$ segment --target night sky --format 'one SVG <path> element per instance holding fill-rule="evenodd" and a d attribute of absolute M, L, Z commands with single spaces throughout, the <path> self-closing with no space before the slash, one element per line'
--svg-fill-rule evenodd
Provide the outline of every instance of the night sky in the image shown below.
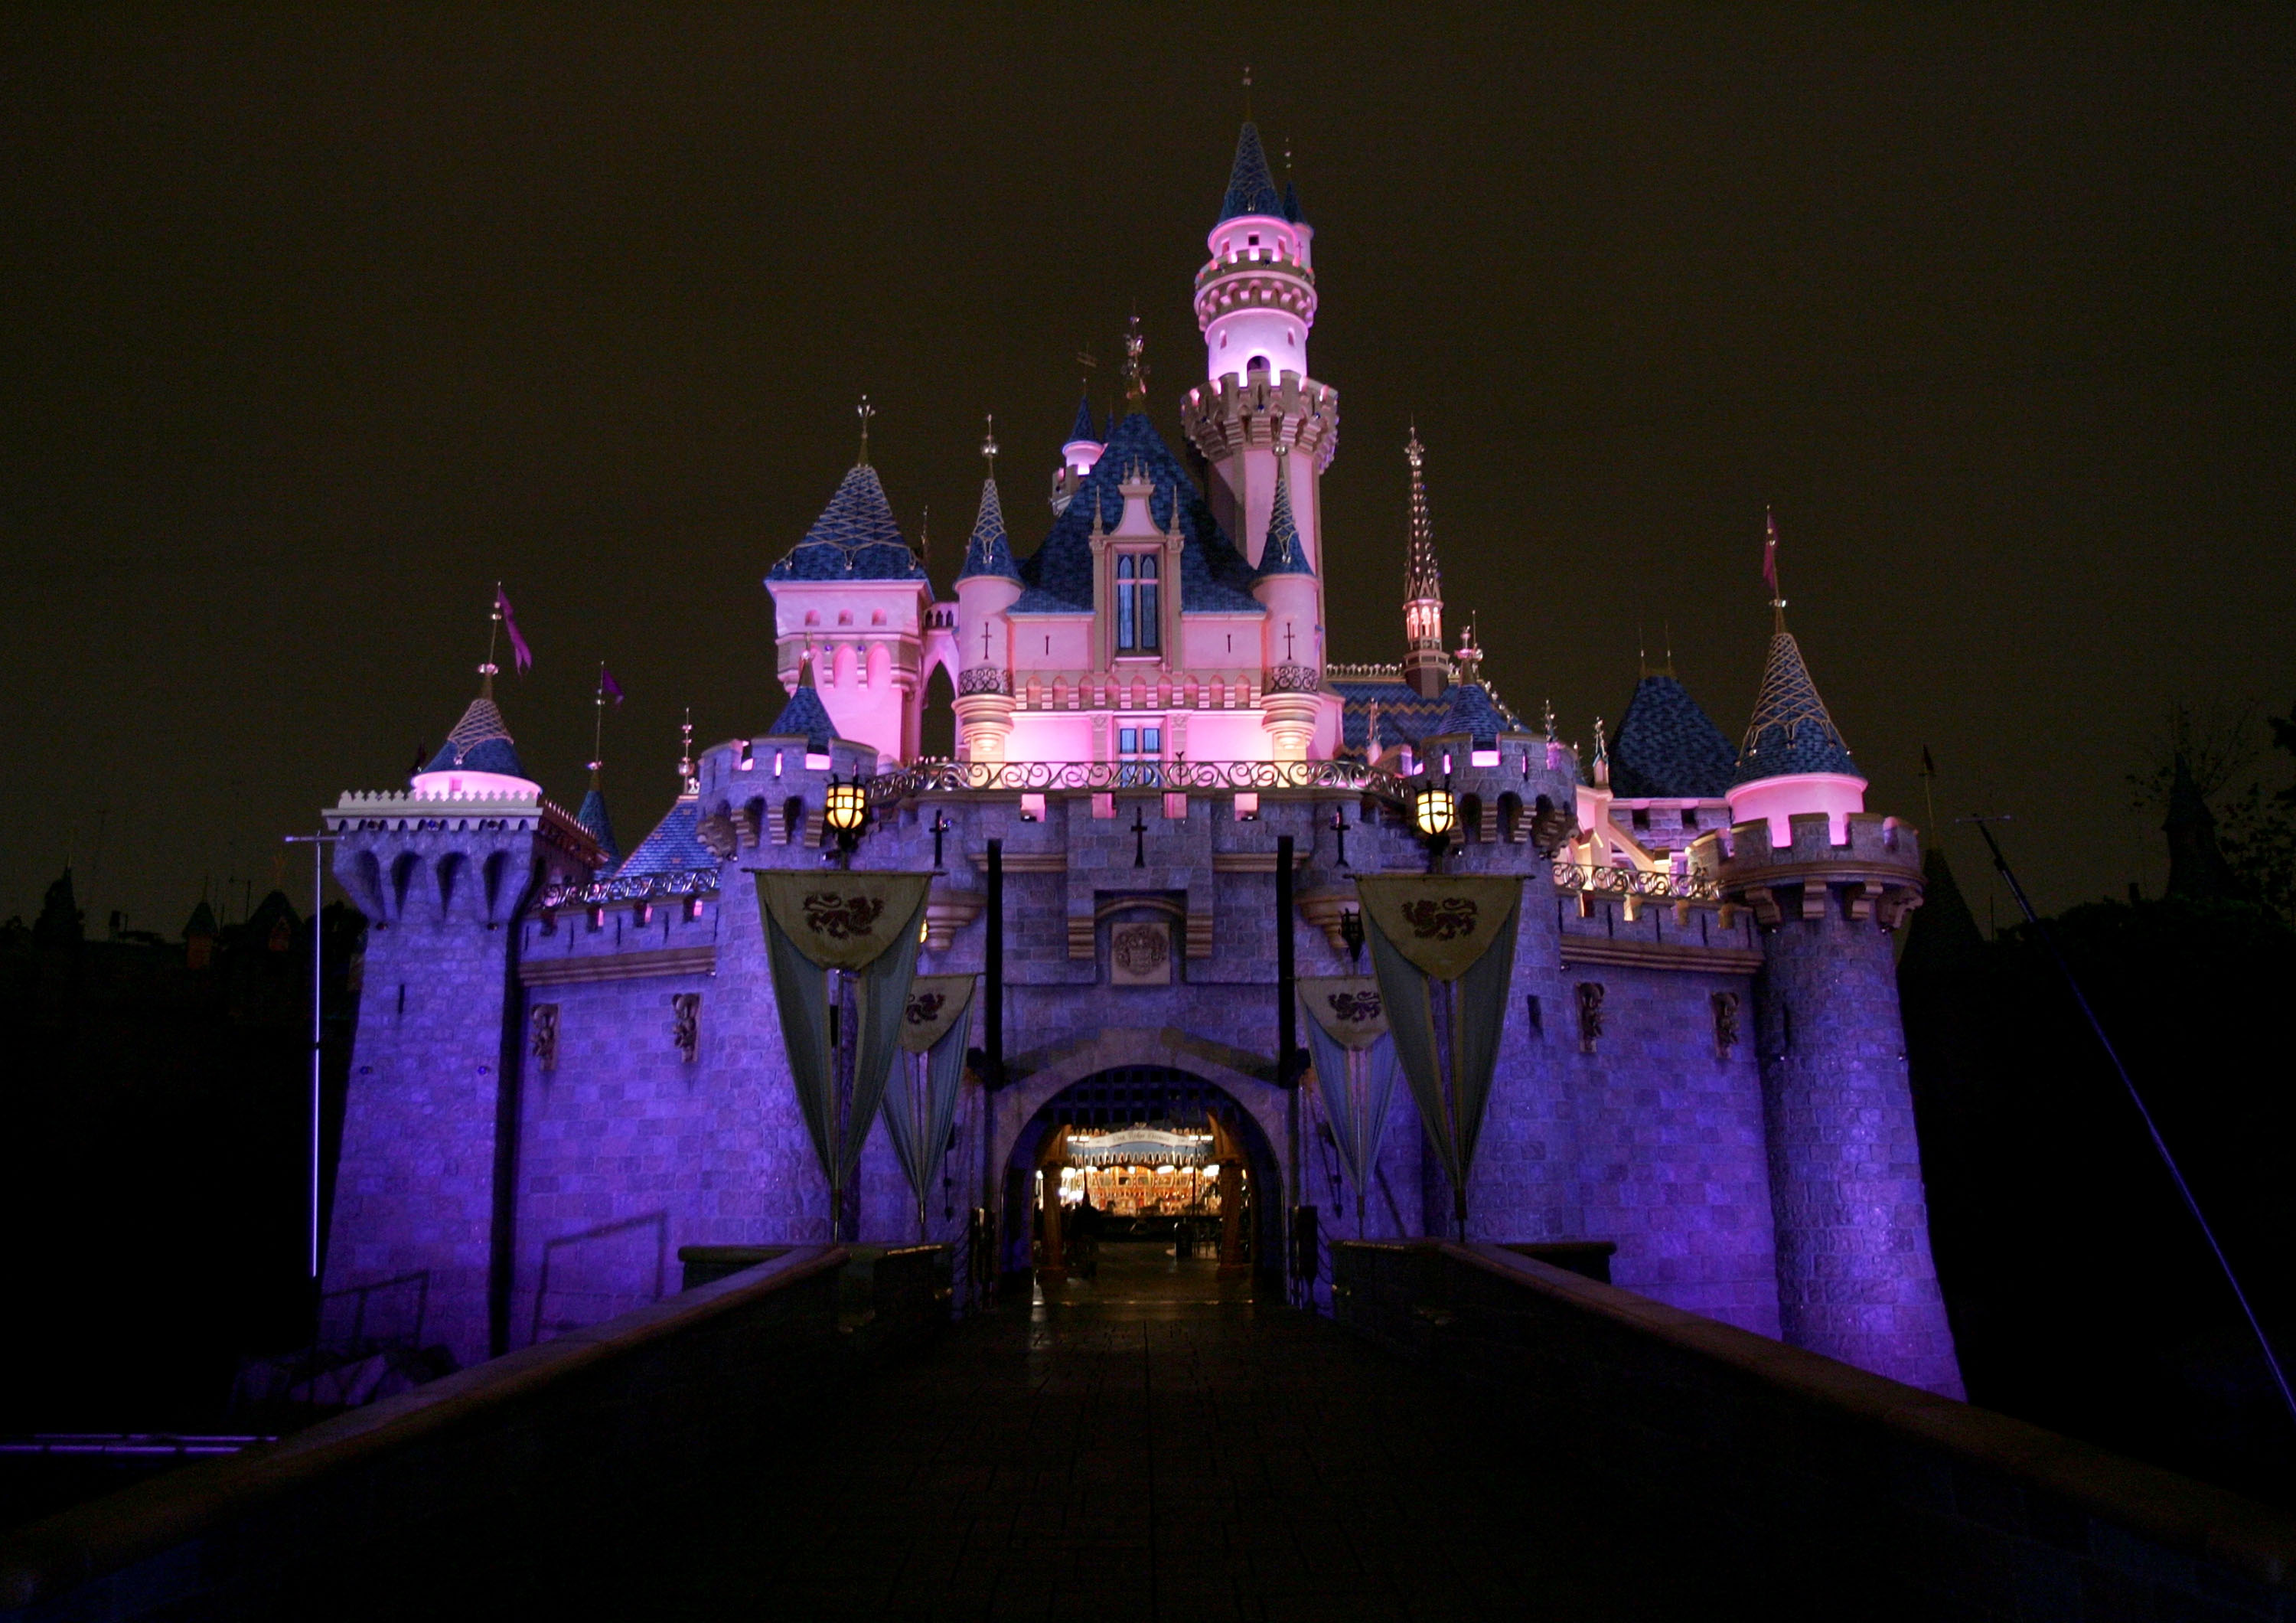
<path fill-rule="evenodd" d="M 2176 696 L 2285 711 L 2296 695 L 2292 638 L 2296 151 L 2290 8 L 1845 11 L 1139 9 L 644 12 L 14 13 L 0 28 L 0 914 L 29 913 L 70 851 L 93 927 L 113 908 L 173 936 L 202 886 L 280 877 L 278 841 L 345 789 L 396 787 L 472 695 L 493 581 L 503 580 L 538 659 L 501 697 L 529 771 L 569 805 L 580 795 L 600 658 L 630 695 L 608 722 L 608 793 L 626 844 L 668 803 L 682 704 L 706 742 L 761 729 L 780 708 L 762 573 L 801 534 L 853 457 L 856 397 L 878 404 L 872 453 L 911 539 L 925 506 L 944 587 L 977 501 L 982 414 L 995 411 L 1016 548 L 1032 548 L 1087 348 L 1104 403 L 1133 309 L 1149 338 L 1152 414 L 1169 441 L 1202 355 L 1187 301 L 1242 116 L 1242 66 L 1272 152 L 1291 141 L 1323 293 L 1312 369 L 1341 392 L 1341 453 L 1324 487 L 1333 657 L 1398 658 L 1409 416 L 1417 415 L 1452 617 L 1479 609 L 1490 678 L 1527 717 L 1551 695 L 1569 738 L 1620 714 L 1646 645 L 1734 738 L 1744 726 L 1768 624 L 1758 566 L 1764 504 L 1776 506 L 1790 621 L 1882 809 L 1923 820 L 1920 750 L 1935 752 L 1939 812 L 2012 812 L 2011 844 L 2046 909 L 2160 880 L 2165 866 L 2124 785 Z M 1948 842 L 1973 894 L 1985 893 L 1967 829 Z"/>

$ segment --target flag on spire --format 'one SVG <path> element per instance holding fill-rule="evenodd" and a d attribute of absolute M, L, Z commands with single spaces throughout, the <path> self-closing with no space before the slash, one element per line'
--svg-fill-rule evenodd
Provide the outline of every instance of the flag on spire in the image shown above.
<path fill-rule="evenodd" d="M 600 668 L 598 696 L 602 703 L 609 698 L 618 706 L 625 697 L 623 688 L 602 663 Z"/>
<path fill-rule="evenodd" d="M 511 642 L 513 652 L 514 668 L 521 673 L 530 668 L 532 662 L 529 647 L 516 625 L 511 606 L 498 581 L 495 606 Z"/>

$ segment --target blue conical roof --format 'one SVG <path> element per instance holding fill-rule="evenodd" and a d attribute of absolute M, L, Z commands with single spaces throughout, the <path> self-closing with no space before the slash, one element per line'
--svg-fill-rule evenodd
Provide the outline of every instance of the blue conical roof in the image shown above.
<path fill-rule="evenodd" d="M 1476 747 L 1495 748 L 1499 733 L 1519 730 L 1514 721 L 1494 702 L 1487 688 L 1478 681 L 1454 684 L 1448 690 L 1447 702 L 1440 717 L 1429 728 L 1423 737 L 1432 738 L 1466 735 Z"/>
<path fill-rule="evenodd" d="M 1272 506 L 1269 529 L 1257 578 L 1283 575 L 1314 575 L 1298 531 L 1290 491 L 1289 457 L 1282 458 L 1287 468 L 1277 482 Z"/>
<path fill-rule="evenodd" d="M 1623 798 L 1720 798 L 1729 787 L 1737 764 L 1737 753 L 1679 681 L 1670 675 L 1654 674 L 1642 679 L 1624 712 L 1611 751 L 1611 787 Z"/>
<path fill-rule="evenodd" d="M 1188 472 L 1162 441 L 1146 413 L 1132 413 L 1115 424 L 1103 453 L 1039 548 L 1017 566 L 1026 590 L 1013 606 L 1016 613 L 1090 613 L 1094 606 L 1094 566 L 1090 540 L 1095 512 L 1103 529 L 1112 529 L 1121 519 L 1124 503 L 1120 487 L 1133 468 L 1154 483 L 1149 504 L 1151 521 L 1166 529 L 1177 523 L 1183 537 L 1180 562 L 1181 610 L 1259 615 L 1266 611 L 1250 593 L 1254 573 L 1220 527 Z"/>
<path fill-rule="evenodd" d="M 698 837 L 700 809 L 696 796 L 682 795 L 668 812 L 616 869 L 615 877 L 659 877 L 718 868 L 718 859 Z"/>
<path fill-rule="evenodd" d="M 997 487 L 993 477 L 985 480 L 979 511 L 956 581 L 989 576 L 1017 581 L 1020 577 L 1010 548 Z"/>
<path fill-rule="evenodd" d="M 491 773 L 522 779 L 526 777 L 503 715 L 490 696 L 483 693 L 472 702 L 439 751 L 423 770 L 427 772 L 461 770 Z"/>
<path fill-rule="evenodd" d="M 614 835 L 605 801 L 601 789 L 594 785 L 587 790 L 577 815 L 577 820 L 592 836 L 605 857 L 606 864 L 610 869 L 619 860 L 621 853 Z"/>
<path fill-rule="evenodd" d="M 802 675 L 779 717 L 766 730 L 764 737 L 805 737 L 809 753 L 826 754 L 835 728 L 813 684 Z"/>
<path fill-rule="evenodd" d="M 1302 218 L 1297 186 L 1287 177 L 1284 187 L 1283 204 L 1283 218 L 1298 224 Z"/>
<path fill-rule="evenodd" d="M 1086 442 L 1097 444 L 1103 442 L 1095 426 L 1087 392 L 1078 404 L 1068 442 Z"/>
<path fill-rule="evenodd" d="M 1283 199 L 1276 187 L 1255 125 L 1248 121 L 1242 124 L 1219 221 L 1247 214 L 1282 217 L 1284 213 Z"/>
<path fill-rule="evenodd" d="M 1793 637 L 1781 629 L 1772 637 L 1752 717 L 1740 753 L 1733 785 L 1778 777 L 1810 773 L 1859 775 L 1854 761 L 1817 692 Z"/>
<path fill-rule="evenodd" d="M 927 573 L 899 531 L 876 471 L 864 463 L 848 471 L 832 498 L 800 543 L 771 567 L 767 580 L 849 581 L 856 580 L 927 580 Z"/>

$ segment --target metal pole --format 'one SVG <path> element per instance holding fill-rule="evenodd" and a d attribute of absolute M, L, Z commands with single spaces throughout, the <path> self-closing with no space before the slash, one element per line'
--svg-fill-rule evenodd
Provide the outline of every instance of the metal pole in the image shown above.
<path fill-rule="evenodd" d="M 984 1044 L 989 1074 L 986 1080 L 992 1090 L 1004 1083 L 1004 1055 L 1003 1025 L 1004 983 L 1004 877 L 1001 838 L 987 841 L 987 918 L 985 944 L 985 965 L 988 999 L 984 1011 Z"/>
<path fill-rule="evenodd" d="M 1275 880 L 1278 1059 L 1276 1081 L 1286 1092 L 1287 1199 L 1283 1202 L 1287 1258 L 1300 1198 L 1300 1102 L 1293 1069 L 1297 1042 L 1295 1002 L 1295 943 L 1292 925 L 1295 838 L 1288 834 L 1278 837 Z"/>
<path fill-rule="evenodd" d="M 316 1285 L 320 1277 L 322 1131 L 321 1121 L 324 1030 L 324 846 L 340 836 L 285 836 L 285 844 L 311 844 L 314 852 L 313 963 L 309 1101 L 308 1276 Z"/>
<path fill-rule="evenodd" d="M 1976 824 L 1989 850 L 1996 867 L 2065 981 L 2078 1007 L 2115 1070 L 2152 1142 L 2215 1257 L 2251 1331 L 2292 1421 L 2296 1419 L 2296 1397 L 2282 1365 L 2224 1250 L 2128 1070 L 2046 925 L 2038 918 L 1989 828 L 1990 819 L 1980 816 L 1964 820 Z"/>

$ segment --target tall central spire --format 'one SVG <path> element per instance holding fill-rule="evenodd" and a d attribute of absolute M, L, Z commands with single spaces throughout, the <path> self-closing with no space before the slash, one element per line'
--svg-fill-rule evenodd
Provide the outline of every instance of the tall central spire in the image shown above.
<path fill-rule="evenodd" d="M 1423 477 L 1424 448 L 1417 439 L 1414 424 L 1405 450 L 1410 467 L 1410 535 L 1405 603 L 1406 648 L 1403 667 L 1404 680 L 1423 696 L 1433 696 L 1444 692 L 1449 680 L 1449 660 L 1443 648 L 1442 589 L 1433 540 L 1431 513 Z"/>

